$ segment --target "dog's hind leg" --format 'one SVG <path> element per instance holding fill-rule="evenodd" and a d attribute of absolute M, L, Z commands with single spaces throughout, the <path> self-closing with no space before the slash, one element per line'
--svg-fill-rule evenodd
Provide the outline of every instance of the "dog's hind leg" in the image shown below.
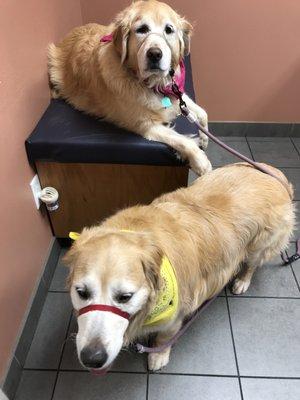
<path fill-rule="evenodd" d="M 279 226 L 279 229 L 274 229 L 271 235 L 269 230 L 264 230 L 258 235 L 255 238 L 249 247 L 247 257 L 240 271 L 234 281 L 231 289 L 233 294 L 240 294 L 245 293 L 249 286 L 254 273 L 257 268 L 263 266 L 264 263 L 272 259 L 287 247 L 293 230 L 294 218 L 291 206 L 289 212 L 283 213 L 286 219 L 284 225 Z"/>
<path fill-rule="evenodd" d="M 246 292 L 250 285 L 252 278 L 253 275 L 257 267 L 252 265 L 248 263 L 244 263 L 241 270 L 238 274 L 234 281 L 231 289 L 232 293 L 238 295 Z"/>
<path fill-rule="evenodd" d="M 254 273 L 256 269 L 262 266 L 265 262 L 270 260 L 279 253 L 284 246 L 287 239 L 287 235 L 283 235 L 279 234 L 277 238 L 275 234 L 272 238 L 262 233 L 259 238 L 260 239 L 256 238 L 249 249 L 250 251 L 234 281 L 231 290 L 233 294 L 241 294 L 246 292 L 249 287 Z M 259 245 L 263 242 L 263 246 Z"/>
<path fill-rule="evenodd" d="M 170 357 L 171 345 L 161 352 L 157 353 L 149 353 L 148 358 L 148 369 L 151 371 L 157 371 L 161 369 L 167 365 Z M 162 345 L 170 340 L 178 331 L 182 325 L 182 321 L 177 321 L 171 328 L 166 331 L 160 332 L 156 335 L 154 346 L 158 346 Z"/>

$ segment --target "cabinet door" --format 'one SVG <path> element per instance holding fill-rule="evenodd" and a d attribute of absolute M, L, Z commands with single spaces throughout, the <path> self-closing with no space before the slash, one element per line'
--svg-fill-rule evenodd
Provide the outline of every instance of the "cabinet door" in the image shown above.
<path fill-rule="evenodd" d="M 188 177 L 188 167 L 105 164 L 83 164 L 44 162 L 38 162 L 36 166 L 42 187 L 51 186 L 57 189 L 59 193 L 59 210 L 49 213 L 54 235 L 59 238 L 67 238 L 70 231 L 80 231 L 85 226 L 90 226 L 99 222 L 122 208 L 139 204 L 148 204 L 161 194 L 166 193 L 187 185 Z"/>

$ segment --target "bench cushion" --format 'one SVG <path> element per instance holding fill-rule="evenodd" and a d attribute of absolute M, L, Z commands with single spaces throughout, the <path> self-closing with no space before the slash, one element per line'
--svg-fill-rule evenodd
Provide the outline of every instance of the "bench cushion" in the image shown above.
<path fill-rule="evenodd" d="M 56 99 L 51 101 L 48 107 L 32 133 L 26 141 L 26 149 L 29 161 L 33 164 L 37 161 L 53 161 L 63 163 L 101 163 L 124 164 L 160 165 L 170 166 L 175 165 L 183 165 L 176 155 L 174 150 L 160 142 L 149 141 L 138 135 L 118 127 L 106 121 L 89 116 L 75 109 L 65 101 Z M 182 134 L 196 133 L 196 129 L 183 117 L 179 117 L 176 121 L 176 130 Z M 194 99 L 190 59 L 186 57 L 186 92 Z"/>

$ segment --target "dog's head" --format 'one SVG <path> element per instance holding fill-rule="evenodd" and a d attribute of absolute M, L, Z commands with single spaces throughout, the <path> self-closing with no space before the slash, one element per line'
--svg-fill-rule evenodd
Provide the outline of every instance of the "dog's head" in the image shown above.
<path fill-rule="evenodd" d="M 188 54 L 190 50 L 190 41 L 192 30 L 191 24 L 177 14 L 171 7 L 164 3 L 153 0 L 147 1 L 137 1 L 132 4 L 117 16 L 115 23 L 115 30 L 113 35 L 116 48 L 120 55 L 120 59 L 122 63 L 126 63 L 128 67 L 135 71 L 140 79 L 144 81 L 158 82 L 162 79 L 167 76 L 171 68 L 176 69 L 184 55 Z"/>
<path fill-rule="evenodd" d="M 80 237 L 73 245 L 65 257 L 65 262 L 70 268 L 69 280 L 71 297 L 74 309 L 78 311 L 82 308 L 90 305 L 99 304 L 117 307 L 131 316 L 130 321 L 111 312 L 97 311 L 89 312 L 78 317 L 78 332 L 76 341 L 78 356 L 81 363 L 87 368 L 105 371 L 115 359 L 123 346 L 125 335 L 128 327 L 138 316 L 144 318 L 147 314 L 149 306 L 153 304 L 158 289 L 161 258 L 161 253 L 147 234 L 143 234 L 119 231 L 106 231 L 100 228 L 84 229 Z"/>

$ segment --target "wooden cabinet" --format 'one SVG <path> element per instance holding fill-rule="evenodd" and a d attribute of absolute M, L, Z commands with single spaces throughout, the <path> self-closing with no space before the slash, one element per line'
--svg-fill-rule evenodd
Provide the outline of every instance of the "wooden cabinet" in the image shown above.
<path fill-rule="evenodd" d="M 99 222 L 122 208 L 138 204 L 148 204 L 155 198 L 162 194 L 187 185 L 188 177 L 188 166 L 162 166 L 140 165 L 98 164 L 45 162 L 37 161 L 36 166 L 38 174 L 42 187 L 51 186 L 57 189 L 59 193 L 59 209 L 49 213 L 54 235 L 59 238 L 67 238 L 70 231 L 80 231 L 85 226 L 90 226 Z"/>

